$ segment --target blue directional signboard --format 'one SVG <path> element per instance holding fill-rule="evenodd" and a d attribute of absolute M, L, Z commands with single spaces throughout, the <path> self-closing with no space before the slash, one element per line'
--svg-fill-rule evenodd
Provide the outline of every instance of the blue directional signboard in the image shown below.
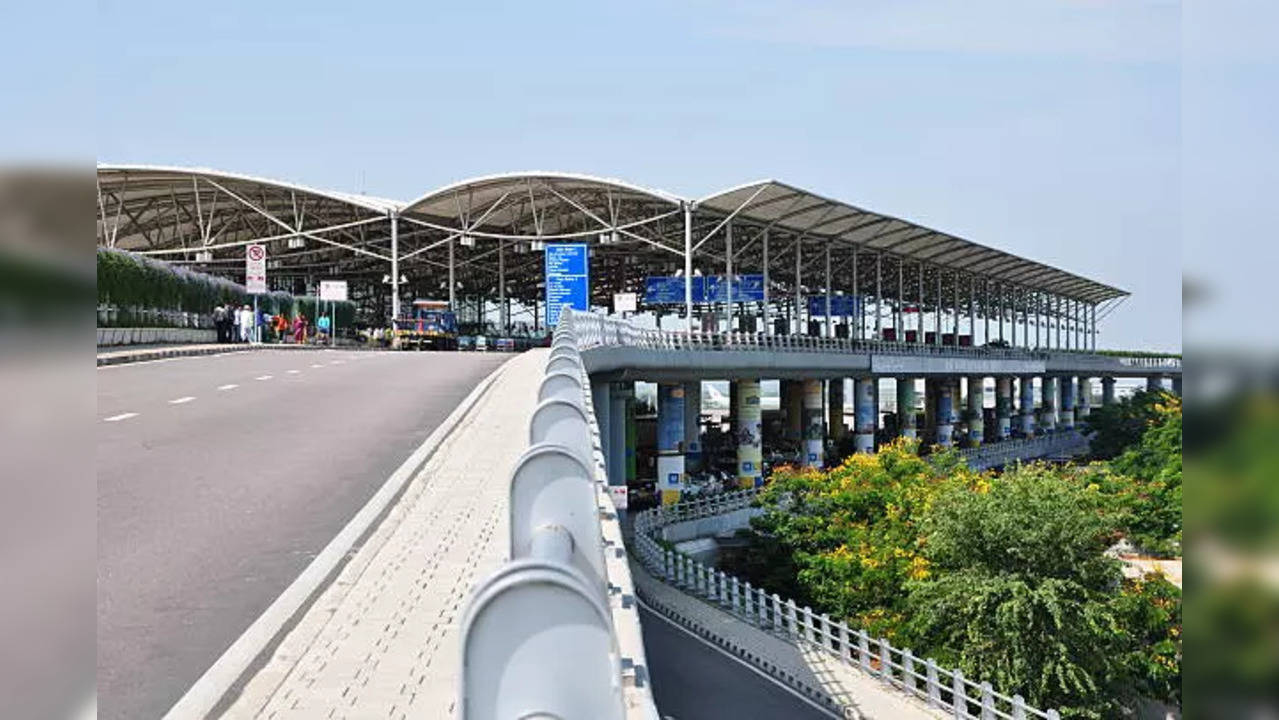
<path fill-rule="evenodd" d="M 585 311 L 589 309 L 589 254 L 588 245 L 583 243 L 552 243 L 546 245 L 545 252 L 546 324 L 548 328 L 557 326 L 563 308 L 570 307 L 576 310 Z"/>
<path fill-rule="evenodd" d="M 684 278 L 671 276 L 650 276 L 645 279 L 644 303 L 649 305 L 662 304 L 682 304 L 684 300 Z M 728 302 L 728 287 L 724 275 L 693 276 L 692 301 L 696 303 Z M 739 275 L 734 277 L 732 288 L 732 298 L 734 302 L 755 302 L 764 300 L 763 275 Z"/>
<path fill-rule="evenodd" d="M 849 295 L 832 295 L 831 300 L 831 316 L 857 315 L 859 306 L 857 296 Z M 808 305 L 810 316 L 826 316 L 826 296 L 822 295 L 808 296 Z"/>

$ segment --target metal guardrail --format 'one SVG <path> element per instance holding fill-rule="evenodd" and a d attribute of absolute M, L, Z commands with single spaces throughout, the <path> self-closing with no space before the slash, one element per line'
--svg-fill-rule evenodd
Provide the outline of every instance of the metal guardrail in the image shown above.
<path fill-rule="evenodd" d="M 796 335 L 770 335 L 761 333 L 680 331 L 670 331 L 636 327 L 631 321 L 594 314 L 577 314 L 577 321 L 581 349 L 616 346 L 660 350 L 804 352 L 836 352 L 964 358 L 978 358 L 1020 360 L 1035 360 L 1096 358 L 1100 368 L 1112 361 L 1127 367 L 1180 370 L 1182 360 L 1173 357 L 1163 358 L 1147 356 L 1130 357 L 1098 354 L 1085 351 L 1043 350 L 962 346 Z"/>
<path fill-rule="evenodd" d="M 529 448 L 516 463 L 510 479 L 510 561 L 478 586 L 468 602 L 461 629 L 462 668 L 457 716 L 465 720 L 508 720 L 512 718 L 543 718 L 563 720 L 657 720 L 657 711 L 650 691 L 636 602 L 616 510 L 608 493 L 599 432 L 570 314 L 557 328 L 529 429 Z"/>
<path fill-rule="evenodd" d="M 759 490 L 751 488 L 643 511 L 635 517 L 633 549 L 643 565 L 656 577 L 677 588 L 701 598 L 740 619 L 793 643 L 819 649 L 896 689 L 920 700 L 932 708 L 943 710 L 960 719 L 985 720 L 1024 720 L 1028 718 L 1060 720 L 1057 710 L 1041 710 L 1028 706 L 1022 696 L 998 693 L 988 682 L 977 683 L 965 677 L 961 671 L 942 668 L 932 658 L 919 658 L 908 649 L 896 648 L 886 639 L 870 637 L 864 630 L 853 630 L 848 625 L 787 600 L 659 544 L 655 537 L 666 525 L 727 513 L 750 506 Z"/>
<path fill-rule="evenodd" d="M 1056 431 L 1046 436 L 1031 438 L 1007 439 L 973 448 L 966 448 L 959 451 L 970 467 L 981 470 L 1005 464 L 1016 460 L 1041 458 L 1051 455 L 1073 453 L 1086 449 L 1088 445 L 1088 439 L 1078 430 Z"/>

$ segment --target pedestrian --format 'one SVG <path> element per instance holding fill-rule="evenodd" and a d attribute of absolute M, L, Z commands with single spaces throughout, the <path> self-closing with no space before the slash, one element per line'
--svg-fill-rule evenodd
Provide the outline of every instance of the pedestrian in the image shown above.
<path fill-rule="evenodd" d="M 241 313 L 239 307 L 228 305 L 227 309 L 228 317 L 227 321 L 228 337 L 228 342 L 233 343 L 239 342 L 241 333 L 240 328 Z"/>
<path fill-rule="evenodd" d="M 282 343 L 286 338 L 289 325 L 287 320 L 282 313 L 277 313 L 272 320 L 272 324 L 276 341 Z"/>
<path fill-rule="evenodd" d="M 217 343 L 221 344 L 228 342 L 227 313 L 227 309 L 223 304 L 219 303 L 214 309 L 212 315 L 216 333 Z"/>
<path fill-rule="evenodd" d="M 331 327 L 331 321 L 329 315 L 321 315 L 317 321 L 318 336 L 322 342 L 327 341 Z"/>
<path fill-rule="evenodd" d="M 294 342 L 298 344 L 303 344 L 305 341 L 306 323 L 306 316 L 300 313 L 293 321 L 293 332 Z"/>
<path fill-rule="evenodd" d="M 244 304 L 239 313 L 240 337 L 241 342 L 250 342 L 252 338 L 255 324 L 255 318 L 254 313 L 250 305 Z"/>

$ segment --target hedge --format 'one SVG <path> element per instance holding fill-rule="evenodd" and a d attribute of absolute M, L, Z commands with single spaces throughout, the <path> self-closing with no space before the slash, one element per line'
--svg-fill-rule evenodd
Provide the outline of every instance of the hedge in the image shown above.
<path fill-rule="evenodd" d="M 218 304 L 240 305 L 253 303 L 253 299 L 244 286 L 228 279 L 195 271 L 131 252 L 99 247 L 97 251 L 97 296 L 99 307 L 116 309 L 116 320 L 105 323 L 120 326 L 165 326 L 189 324 L 174 315 L 186 312 L 207 317 Z M 316 318 L 317 298 L 309 296 L 296 297 L 287 292 L 275 291 L 257 295 L 259 309 L 273 315 L 281 314 L 291 319 L 300 312 L 313 324 Z M 336 312 L 339 328 L 352 326 L 355 315 L 355 303 L 348 301 L 336 303 Z"/>

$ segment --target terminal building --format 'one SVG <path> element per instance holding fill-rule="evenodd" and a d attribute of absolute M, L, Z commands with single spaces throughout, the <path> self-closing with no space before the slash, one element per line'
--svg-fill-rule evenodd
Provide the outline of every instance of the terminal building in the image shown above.
<path fill-rule="evenodd" d="M 265 244 L 270 287 L 300 294 L 314 291 L 321 280 L 347 280 L 364 326 L 379 327 L 418 297 L 444 301 L 462 317 L 498 336 L 543 336 L 572 307 L 612 484 L 625 484 L 635 441 L 632 426 L 635 382 L 657 383 L 656 488 L 667 503 L 690 491 L 690 476 L 701 470 L 700 382 L 731 381 L 728 432 L 737 444 L 735 476 L 740 485 L 758 484 L 764 471 L 761 381 L 781 380 L 779 418 L 800 462 L 821 467 L 831 446 L 851 436 L 854 450 L 869 452 L 888 435 L 918 438 L 927 446 L 961 445 L 972 463 L 990 467 L 1017 459 L 1068 455 L 1085 445 L 1077 426 L 1095 404 L 1114 402 L 1117 378 L 1142 378 L 1148 386 L 1180 391 L 1181 359 L 1098 349 L 1099 324 L 1128 296 L 1123 289 L 946 233 L 772 180 L 755 181 L 694 200 L 612 179 L 553 172 L 510 173 L 457 182 L 404 203 L 205 169 L 101 164 L 97 172 L 97 243 L 242 280 L 246 245 Z M 883 380 L 892 388 L 892 425 L 885 424 Z"/>

